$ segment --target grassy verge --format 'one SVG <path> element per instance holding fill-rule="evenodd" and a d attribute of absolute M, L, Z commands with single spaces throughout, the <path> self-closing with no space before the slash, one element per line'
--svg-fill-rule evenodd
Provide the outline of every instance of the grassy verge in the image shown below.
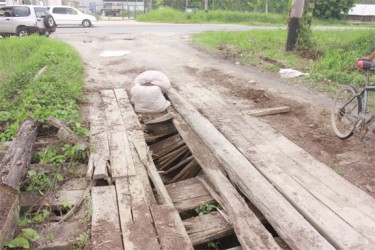
<path fill-rule="evenodd" d="M 314 30 L 313 34 L 320 57 L 314 60 L 305 58 L 294 52 L 286 52 L 285 47 L 287 32 L 286 30 L 253 30 L 255 31 L 235 32 L 207 32 L 193 35 L 193 40 L 215 53 L 223 54 L 227 56 L 235 57 L 247 62 L 264 67 L 270 70 L 277 71 L 281 68 L 293 68 L 305 72 L 310 73 L 310 77 L 306 78 L 303 84 L 320 91 L 328 93 L 332 93 L 336 91 L 339 85 L 351 83 L 362 86 L 364 81 L 364 76 L 359 71 L 356 66 L 357 58 L 368 54 L 375 49 L 375 31 L 364 30 L 320 31 Z"/>
<path fill-rule="evenodd" d="M 20 123 L 27 118 L 30 117 L 38 121 L 44 121 L 50 116 L 54 116 L 69 123 L 78 125 L 79 113 L 79 109 L 77 103 L 81 96 L 81 90 L 83 86 L 83 78 L 84 68 L 78 53 L 73 48 L 62 42 L 38 36 L 32 36 L 23 38 L 14 38 L 0 39 L 0 141 L 4 141 L 11 140 L 15 134 Z"/>
<path fill-rule="evenodd" d="M 154 22 L 177 23 L 195 23 L 199 24 L 204 23 L 228 23 L 237 24 L 260 25 L 285 25 L 286 16 L 275 14 L 270 14 L 266 15 L 259 13 L 232 12 L 230 11 L 213 11 L 205 12 L 201 10 L 197 11 L 193 13 L 189 13 L 178 11 L 168 7 L 164 8 L 158 9 L 137 17 L 137 21 L 148 22 Z"/>
<path fill-rule="evenodd" d="M 276 14 L 268 13 L 270 14 L 247 12 L 243 12 L 223 11 L 217 10 L 205 12 L 201 10 L 191 13 L 176 10 L 166 7 L 151 11 L 143 15 L 137 16 L 137 21 L 146 22 L 182 23 L 194 23 L 198 24 L 207 23 L 212 23 L 220 24 L 224 23 L 229 24 L 236 24 L 264 26 L 285 26 L 287 22 L 288 14 Z M 358 24 L 346 21 L 330 20 L 324 20 L 314 19 L 314 25 L 324 26 L 361 27 L 372 27 L 373 23 L 365 24 Z"/>

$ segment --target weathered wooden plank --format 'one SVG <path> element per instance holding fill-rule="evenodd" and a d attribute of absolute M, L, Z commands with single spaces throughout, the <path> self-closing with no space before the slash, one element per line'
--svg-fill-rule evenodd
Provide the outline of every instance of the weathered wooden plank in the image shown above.
<path fill-rule="evenodd" d="M 119 217 L 119 213 L 117 205 L 116 191 L 114 186 L 98 186 L 92 188 L 92 205 L 93 212 L 92 217 L 91 244 L 91 249 L 99 249 L 97 250 L 106 249 L 124 250 L 121 234 Z"/>
<path fill-rule="evenodd" d="M 207 119 L 200 115 L 198 111 L 189 103 L 184 99 L 173 89 L 168 92 L 168 96 L 172 102 L 173 107 L 178 111 L 192 128 L 201 138 L 212 151 L 216 157 L 228 173 L 232 180 L 242 191 L 259 209 L 279 234 L 292 248 L 299 249 L 333 249 L 332 245 L 329 244 L 303 217 L 256 169 Z"/>
<path fill-rule="evenodd" d="M 134 165 L 129 144 L 127 133 L 124 130 L 119 132 L 110 132 L 110 153 L 111 171 L 111 175 L 114 179 L 123 177 L 127 176 L 131 176 L 135 175 Z"/>
<path fill-rule="evenodd" d="M 115 94 L 113 90 L 102 90 L 101 93 L 102 98 L 105 110 L 105 112 L 107 120 L 107 127 L 109 131 L 114 131 L 118 132 L 121 131 L 125 131 L 124 122 L 122 118 L 120 108 L 119 108 Z"/>
<path fill-rule="evenodd" d="M 133 158 L 133 161 L 136 174 L 140 179 L 143 185 L 147 202 L 147 204 L 152 205 L 158 204 L 157 203 L 152 189 L 147 171 L 145 167 L 141 161 L 133 144 L 131 142 L 130 146 Z M 136 132 L 132 132 L 129 138 L 131 138 L 132 134 L 135 133 L 139 134 L 139 138 L 141 138 L 143 133 L 142 131 L 134 131 Z"/>
<path fill-rule="evenodd" d="M 62 208 L 64 204 L 76 205 L 83 195 L 85 190 L 61 190 L 54 193 L 46 193 L 43 197 L 34 192 L 20 192 L 20 205 L 22 210 L 26 210 L 32 207 L 41 207 L 45 206 L 49 207 L 53 210 L 57 210 Z"/>
<path fill-rule="evenodd" d="M 214 240 L 219 239 L 226 236 L 233 235 L 234 231 L 232 225 L 227 222 L 222 216 L 219 212 L 211 212 L 211 213 L 194 217 L 188 219 L 183 221 L 185 227 L 191 241 L 193 245 L 197 245 Z"/>
<path fill-rule="evenodd" d="M 178 213 L 174 208 L 167 205 L 159 205 L 157 206 L 152 206 L 151 211 L 154 221 L 156 230 L 159 237 L 160 244 L 163 249 L 193 249 L 192 244 L 184 227 L 180 217 Z"/>
<path fill-rule="evenodd" d="M 131 130 L 143 130 L 143 129 L 138 119 L 138 117 L 134 111 L 133 107 L 130 102 L 127 94 L 125 89 L 115 89 L 114 91 L 122 116 L 125 126 L 128 131 Z"/>
<path fill-rule="evenodd" d="M 151 216 L 149 208 L 142 183 L 138 176 L 134 176 L 132 177 L 116 179 L 116 190 L 118 199 L 120 219 L 124 245 L 126 249 L 160 249 L 160 248 Z"/>
<path fill-rule="evenodd" d="M 190 149 L 195 159 L 200 165 L 206 176 L 213 185 L 213 189 L 206 189 L 212 194 L 219 193 L 215 196 L 221 195 L 217 198 L 213 197 L 217 200 L 227 213 L 232 224 L 237 237 L 244 249 L 277 249 L 278 247 L 269 232 L 265 229 L 261 223 L 260 218 L 256 213 L 260 213 L 259 210 L 251 210 L 237 191 L 225 176 L 219 163 L 212 153 L 192 129 L 182 120 L 181 116 L 177 115 L 174 123 L 177 129 Z"/>
<path fill-rule="evenodd" d="M 230 138 L 236 138 L 236 142 L 239 148 L 247 148 L 241 152 L 252 161 L 262 173 L 270 179 L 275 187 L 288 198 L 288 199 L 317 229 L 326 238 L 334 245 L 339 248 L 351 248 L 353 247 L 365 249 L 370 247 L 374 244 L 375 234 L 375 226 L 374 221 L 370 219 L 353 205 L 344 194 L 337 193 L 340 187 L 333 189 L 326 186 L 321 179 L 318 179 L 303 168 L 300 163 L 305 161 L 301 158 L 307 157 L 307 152 L 291 158 L 284 154 L 280 150 L 281 146 L 277 139 L 283 137 L 271 128 L 264 129 L 264 124 L 262 131 L 257 128 L 246 134 L 239 131 L 232 125 L 227 124 L 223 130 Z M 232 117 L 231 119 L 239 126 L 249 124 L 246 118 L 239 119 Z M 261 135 L 268 133 L 264 131 L 271 131 L 274 135 L 273 140 L 267 140 L 267 137 Z M 282 148 L 295 148 L 291 143 L 284 143 Z"/>
<path fill-rule="evenodd" d="M 102 107 L 103 103 L 100 94 L 96 92 L 92 96 L 92 100 L 93 102 L 90 108 L 90 128 L 91 136 L 90 141 L 91 145 L 95 148 L 95 155 L 99 157 L 92 158 L 90 157 L 86 177 L 90 181 L 95 175 L 95 179 L 108 178 L 107 163 L 100 160 L 102 158 L 109 159 L 109 142 L 106 123 L 106 116 Z"/>
<path fill-rule="evenodd" d="M 174 206 L 179 212 L 183 212 L 192 210 L 198 207 L 202 203 L 212 204 L 215 203 L 215 199 L 211 196 L 207 190 L 200 181 L 196 178 L 191 178 L 186 180 L 166 185 L 166 188 L 173 202 Z"/>
<path fill-rule="evenodd" d="M 261 109 L 257 109 L 251 110 L 245 113 L 248 115 L 254 116 L 255 117 L 259 117 L 268 115 L 272 115 L 277 114 L 290 112 L 291 110 L 289 106 L 280 106 L 282 107 L 265 108 Z"/>
<path fill-rule="evenodd" d="M 132 105 L 131 105 L 126 92 L 125 89 L 115 89 L 114 91 L 121 113 L 125 128 L 126 128 L 129 141 L 132 140 L 140 140 L 144 141 L 143 129 L 138 119 L 138 117 L 135 113 Z M 136 174 L 141 177 L 142 182 L 145 189 L 148 204 L 157 204 L 152 190 L 147 172 L 145 168 L 138 155 L 133 143 L 130 143 L 129 145 L 131 152 L 132 157 L 135 171 Z"/>

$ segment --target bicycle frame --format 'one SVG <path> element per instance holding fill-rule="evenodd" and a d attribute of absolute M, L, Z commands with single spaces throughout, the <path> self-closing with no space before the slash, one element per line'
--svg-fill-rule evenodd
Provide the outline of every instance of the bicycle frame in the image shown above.
<path fill-rule="evenodd" d="M 369 85 L 369 82 L 370 70 L 366 70 L 366 77 L 365 86 L 363 89 L 357 96 L 363 96 L 362 103 L 362 110 L 361 114 L 362 114 L 364 118 L 367 112 L 368 92 L 371 91 L 375 91 L 375 86 Z M 369 118 L 364 120 L 364 124 L 367 124 L 371 122 L 375 119 L 375 114 Z"/>

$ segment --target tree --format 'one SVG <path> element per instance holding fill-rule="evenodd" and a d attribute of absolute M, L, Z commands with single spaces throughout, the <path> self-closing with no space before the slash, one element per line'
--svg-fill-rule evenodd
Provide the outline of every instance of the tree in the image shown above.
<path fill-rule="evenodd" d="M 354 0 L 316 0 L 315 6 L 313 14 L 316 18 L 317 17 L 325 19 L 337 19 L 341 20 L 348 12 L 354 5 Z"/>

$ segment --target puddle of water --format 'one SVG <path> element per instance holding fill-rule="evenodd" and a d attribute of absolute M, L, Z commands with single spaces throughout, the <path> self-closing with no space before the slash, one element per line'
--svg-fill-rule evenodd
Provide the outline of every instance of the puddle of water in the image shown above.
<path fill-rule="evenodd" d="M 126 55 L 130 53 L 130 51 L 124 50 L 113 51 L 109 50 L 107 50 L 103 51 L 100 55 L 102 57 L 117 57 Z"/>

